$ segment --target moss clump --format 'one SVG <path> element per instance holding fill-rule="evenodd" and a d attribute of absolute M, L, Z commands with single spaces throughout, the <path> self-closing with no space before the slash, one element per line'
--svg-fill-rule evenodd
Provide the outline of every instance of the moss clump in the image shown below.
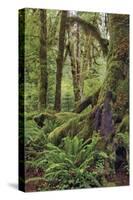
<path fill-rule="evenodd" d="M 34 120 L 41 129 L 44 125 L 45 127 L 45 122 L 47 121 L 51 121 L 56 122 L 56 124 L 60 125 L 66 122 L 70 119 L 77 116 L 78 114 L 70 112 L 53 113 L 48 112 L 43 112 L 45 113 L 42 113 L 36 116 L 34 116 Z"/>
<path fill-rule="evenodd" d="M 129 130 L 129 117 L 127 114 L 123 119 L 119 126 L 117 130 L 117 132 L 121 132 L 122 133 L 130 131 Z"/>
<path fill-rule="evenodd" d="M 86 119 L 88 115 L 89 114 L 81 114 L 83 115 L 78 115 L 75 117 L 71 119 L 64 123 L 60 126 L 55 129 L 49 134 L 48 139 L 49 141 L 55 144 L 59 144 L 61 142 L 62 138 L 63 138 L 69 135 L 69 136 L 73 136 L 80 132 L 84 127 L 85 122 L 84 122 Z"/>
<path fill-rule="evenodd" d="M 129 147 L 129 136 L 128 132 L 123 132 L 125 133 L 117 133 L 117 137 L 116 135 L 115 139 L 117 142 L 116 143 L 120 145 L 122 145 L 127 148 Z"/>

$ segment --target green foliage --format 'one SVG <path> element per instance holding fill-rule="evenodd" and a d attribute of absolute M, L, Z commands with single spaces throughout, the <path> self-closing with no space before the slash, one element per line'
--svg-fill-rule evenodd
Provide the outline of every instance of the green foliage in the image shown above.
<path fill-rule="evenodd" d="M 127 114 L 123 119 L 119 126 L 118 127 L 117 132 L 128 132 L 129 130 L 129 117 Z"/>
<path fill-rule="evenodd" d="M 40 41 L 40 30 L 39 9 L 26 9 L 25 16 L 25 75 L 26 79 L 25 80 L 25 100 L 26 111 L 30 112 L 38 110 L 38 91 L 39 85 L 38 83 L 40 67 L 39 55 Z M 101 85 L 105 76 L 105 72 L 106 68 L 105 67 L 106 61 L 101 55 L 99 45 L 91 36 L 91 43 L 89 36 L 87 39 L 81 28 L 80 30 L 80 39 L 79 43 L 80 47 L 80 58 L 75 58 L 81 60 L 81 78 L 83 78 L 85 73 L 84 87 L 83 90 L 83 98 L 91 94 L 99 88 L 99 84 Z M 54 105 L 55 90 L 56 80 L 56 61 L 58 50 L 58 43 L 59 33 L 60 11 L 54 10 L 47 10 L 47 30 L 48 34 L 47 39 L 47 57 L 48 79 L 48 108 L 53 109 Z M 75 105 L 74 98 L 73 86 L 72 77 L 71 64 L 69 56 L 67 56 L 64 63 L 63 70 L 62 85 L 61 89 L 62 97 L 62 111 L 72 111 Z M 82 18 L 98 27 L 98 23 L 100 22 L 100 14 L 96 13 L 77 12 L 77 15 Z M 90 49 L 91 57 L 87 57 L 87 49 Z M 105 30 L 101 30 L 101 34 L 105 32 Z M 73 37 L 70 39 L 72 40 L 75 38 Z M 90 62 L 91 59 L 92 65 Z M 88 42 L 87 44 L 86 39 Z M 66 38 L 67 41 L 67 35 Z"/>
<path fill-rule="evenodd" d="M 125 133 L 117 133 L 116 137 L 115 138 L 115 142 L 119 144 L 123 144 L 126 148 L 128 148 L 129 142 L 129 133 L 127 132 L 123 132 Z"/>
<path fill-rule="evenodd" d="M 75 116 L 74 114 L 73 117 L 71 117 L 68 121 L 64 123 L 60 126 L 55 129 L 50 133 L 48 137 L 49 141 L 55 144 L 59 144 L 61 142 L 62 138 L 63 138 L 69 135 L 72 136 L 76 135 L 78 129 L 79 133 L 80 131 L 84 127 L 84 123 L 82 123 L 85 119 L 86 121 L 87 113 L 83 114 L 80 114 Z"/>
<path fill-rule="evenodd" d="M 34 148 L 34 149 L 39 151 L 45 149 L 45 145 L 47 144 L 49 135 L 52 132 L 57 128 L 58 129 L 60 129 L 60 125 L 64 124 L 66 122 L 72 118 L 72 119 L 79 115 L 75 114 L 77 113 L 66 112 L 58 113 L 57 114 L 50 112 L 52 113 L 44 113 L 49 117 L 45 119 L 44 126 L 42 129 L 39 129 L 33 119 L 37 114 L 35 111 L 34 113 L 26 114 L 25 132 L 25 146 L 28 147 Z"/>
<path fill-rule="evenodd" d="M 45 131 L 47 130 L 39 129 L 38 129 L 34 121 L 30 119 L 31 120 L 26 120 L 25 127 L 25 146 L 27 150 L 28 148 L 31 152 L 32 155 L 32 151 L 36 151 L 38 152 L 44 150 L 48 141 L 46 132 Z M 50 129 L 51 132 L 52 128 L 54 129 L 53 123 L 50 128 L 48 123 L 46 129 L 48 129 L 47 132 Z M 27 152 L 26 155 L 28 157 L 30 157 L 30 153 Z"/>
<path fill-rule="evenodd" d="M 45 135 L 47 135 L 51 132 L 57 127 L 58 127 L 59 124 L 54 120 L 50 120 L 46 119 L 45 122 L 45 126 L 44 124 L 43 131 Z"/>
<path fill-rule="evenodd" d="M 32 120 L 27 120 L 25 126 L 25 146 L 29 146 L 33 144 L 34 144 L 34 142 L 38 136 L 40 131 L 38 129 L 35 124 Z"/>
<path fill-rule="evenodd" d="M 120 123 L 117 129 L 117 132 L 114 139 L 115 143 L 124 145 L 128 150 L 129 146 L 129 116 L 127 115 L 126 114 L 123 118 L 122 122 Z"/>
<path fill-rule="evenodd" d="M 59 113 L 58 113 L 54 116 L 56 116 L 56 122 L 60 125 L 75 117 L 79 117 L 77 116 L 79 115 L 73 112 L 61 112 Z"/>
<path fill-rule="evenodd" d="M 35 167 L 43 168 L 45 172 L 44 173 L 44 179 L 48 182 L 58 182 L 58 183 L 55 188 L 62 189 L 74 188 L 81 187 L 79 188 L 86 187 L 98 187 L 102 186 L 102 181 L 101 177 L 104 176 L 104 159 L 108 159 L 108 155 L 105 152 L 96 150 L 96 145 L 99 140 L 100 140 L 100 136 L 96 134 L 94 134 L 91 141 L 89 140 L 84 142 L 83 139 L 81 139 L 76 136 L 74 138 L 68 137 L 64 138 L 64 139 L 60 148 L 50 143 L 47 144 L 47 149 L 34 160 L 33 165 Z"/>
<path fill-rule="evenodd" d="M 46 182 L 40 190 L 77 188 L 111 186 L 117 185 L 117 180 L 108 181 L 109 177 L 115 174 L 114 165 L 116 157 L 115 156 L 114 145 L 122 144 L 128 152 L 129 140 L 128 93 L 128 72 L 127 59 L 123 66 L 123 60 L 119 60 L 114 56 L 115 52 L 110 48 L 110 54 L 113 52 L 113 55 L 108 56 L 108 62 L 103 55 L 100 46 L 93 34 L 85 34 L 79 25 L 79 42 L 77 38 L 78 32 L 73 26 L 71 38 L 67 29 L 65 37 L 64 62 L 63 67 L 61 85 L 61 104 L 62 112 L 57 113 L 53 110 L 55 101 L 56 75 L 57 59 L 59 44 L 59 37 L 60 11 L 52 10 L 47 10 L 47 63 L 48 83 L 47 100 L 47 107 L 38 112 L 39 96 L 40 60 L 39 54 L 40 46 L 40 26 L 39 9 L 26 9 L 25 16 L 25 35 L 23 43 L 25 45 L 24 54 L 25 74 L 24 85 L 20 84 L 20 100 L 22 107 L 24 102 L 25 110 L 24 116 L 25 118 L 25 134 L 23 134 L 23 121 L 20 119 L 20 138 L 24 139 L 25 145 L 25 154 L 26 168 L 31 172 L 30 176 L 26 176 L 26 184 L 33 182 L 37 184 L 41 181 Z M 101 88 L 100 94 L 98 98 L 98 104 L 102 106 L 107 89 L 112 91 L 114 98 L 111 104 L 113 116 L 119 117 L 123 121 L 117 124 L 114 124 L 115 134 L 107 141 L 98 134 L 93 131 L 93 124 L 96 116 L 92 115 L 95 108 L 92 104 L 84 110 L 81 114 L 74 113 L 75 107 L 75 103 L 73 74 L 73 70 L 77 70 L 76 79 L 79 78 L 81 93 L 81 101 L 85 99 L 96 91 Z M 78 17 L 95 26 L 98 30 L 102 38 L 107 38 L 105 15 L 100 13 L 74 12 Z M 42 128 L 38 128 L 32 117 L 40 114 L 40 112 L 47 115 Z M 74 52 L 73 57 L 76 68 L 72 69 L 70 56 L 67 51 L 67 44 L 69 41 L 74 43 Z M 121 56 L 124 56 L 125 48 L 120 49 Z M 129 172 L 128 163 L 125 167 Z M 20 116 L 23 120 L 23 113 L 20 113 Z M 43 170 L 39 175 L 39 169 Z M 69 12 L 70 16 L 73 13 Z M 124 45 L 127 44 L 125 40 Z M 123 41 L 121 47 L 123 47 Z"/>

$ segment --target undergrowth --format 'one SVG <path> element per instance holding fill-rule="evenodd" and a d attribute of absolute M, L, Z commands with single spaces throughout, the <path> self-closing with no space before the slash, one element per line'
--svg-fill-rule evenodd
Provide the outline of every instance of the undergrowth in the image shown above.
<path fill-rule="evenodd" d="M 69 189 L 76 188 L 95 187 L 99 187 L 103 186 L 105 182 L 107 183 L 106 179 L 106 175 L 107 169 L 105 168 L 105 164 L 109 157 L 109 156 L 106 152 L 97 150 L 96 146 L 98 142 L 101 138 L 98 134 L 94 134 L 92 138 L 84 142 L 83 139 L 77 137 L 77 136 L 73 137 L 73 138 L 69 136 L 64 138 L 60 147 L 56 146 L 52 143 L 48 143 L 45 150 L 37 155 L 35 159 L 26 163 L 26 164 L 35 168 L 43 169 L 44 173 L 42 179 L 49 183 L 53 184 L 55 189 Z M 50 185 L 48 188 L 41 188 L 41 190 L 45 189 L 49 190 Z"/>

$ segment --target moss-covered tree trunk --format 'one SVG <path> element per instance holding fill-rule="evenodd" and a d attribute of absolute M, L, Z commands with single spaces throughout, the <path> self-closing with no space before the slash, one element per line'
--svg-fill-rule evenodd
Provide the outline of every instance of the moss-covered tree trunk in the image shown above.
<path fill-rule="evenodd" d="M 129 67 L 129 16 L 127 15 L 113 14 L 109 14 L 109 33 L 110 37 L 109 41 L 109 48 L 107 64 L 107 72 L 105 80 L 99 94 L 98 103 L 96 107 L 96 109 L 93 114 L 94 120 L 94 128 L 98 131 L 100 131 L 103 136 L 107 137 L 111 133 L 115 133 L 117 123 L 120 123 L 125 115 L 128 114 L 128 89 Z"/>
<path fill-rule="evenodd" d="M 77 39 L 76 44 L 76 58 L 77 72 L 77 80 L 76 93 L 77 97 L 76 98 L 76 104 L 79 104 L 81 101 L 82 94 L 80 93 L 82 92 L 81 89 L 81 70 L 80 55 L 80 32 L 79 25 L 77 22 L 76 27 L 77 25 L 76 30 L 76 41 Z"/>
<path fill-rule="evenodd" d="M 111 14 L 109 16 L 109 36 L 110 34 L 109 43 L 109 47 L 107 63 L 107 71 L 106 75 L 105 80 L 99 91 L 99 90 L 93 95 L 89 97 L 79 105 L 75 111 L 78 113 L 82 112 L 89 104 L 93 105 L 92 111 L 85 115 L 81 116 L 82 120 L 78 117 L 74 119 L 74 125 L 71 124 L 71 120 L 66 124 L 62 125 L 60 128 L 55 131 L 50 133 L 49 136 L 50 141 L 54 142 L 55 140 L 60 142 L 62 138 L 66 136 L 65 133 L 71 132 L 72 135 L 76 134 L 85 139 L 87 139 L 93 135 L 93 131 L 99 132 L 103 137 L 104 144 L 105 144 L 107 148 L 107 143 L 113 141 L 113 136 L 117 135 L 119 127 L 121 127 L 123 120 L 127 119 L 129 110 L 128 95 L 129 90 L 128 86 L 129 74 L 129 15 Z M 128 129 L 128 123 L 127 126 Z"/>
<path fill-rule="evenodd" d="M 75 105 L 76 105 L 79 99 L 78 96 L 79 96 L 78 92 L 79 93 L 77 82 L 77 68 L 75 59 L 74 48 L 74 44 L 73 44 L 70 42 L 69 41 L 68 48 L 68 53 L 70 57 L 71 65 L 72 80 L 73 82 L 73 91 L 74 95 Z"/>
<path fill-rule="evenodd" d="M 65 38 L 65 33 L 67 17 L 67 11 L 62 11 L 60 24 L 59 39 L 58 53 L 56 62 L 57 62 L 56 80 L 56 86 L 55 99 L 55 103 L 54 107 L 57 112 L 59 112 L 61 109 L 61 86 L 62 76 L 62 72 L 64 60 L 64 54 Z"/>
<path fill-rule="evenodd" d="M 81 71 L 80 54 L 80 33 L 79 24 L 77 23 L 76 22 L 75 26 L 71 27 L 69 26 L 68 36 L 69 40 L 67 47 L 69 56 L 70 57 L 71 65 L 71 69 L 73 85 L 73 91 L 74 95 L 75 107 L 77 107 L 77 106 L 81 101 L 82 92 L 81 87 Z"/>
<path fill-rule="evenodd" d="M 47 104 L 47 94 L 48 84 L 48 80 L 47 63 L 47 15 L 46 10 L 42 9 L 40 11 L 40 56 L 39 54 L 40 60 L 40 64 L 39 85 L 39 106 L 38 104 L 39 110 L 46 108 Z"/>
<path fill-rule="evenodd" d="M 89 68 L 90 69 L 92 64 L 91 49 L 91 41 L 92 39 L 90 35 L 85 35 L 85 39 L 84 48 L 82 61 L 81 74 L 81 84 L 82 96 L 84 96 L 84 82 L 89 72 Z"/>
<path fill-rule="evenodd" d="M 81 85 L 80 78 L 80 67 L 79 63 L 76 62 L 77 57 L 75 55 L 74 49 L 75 51 L 74 44 L 70 42 L 69 41 L 68 48 L 68 53 L 70 57 L 71 65 L 72 80 L 73 82 L 73 91 L 74 95 L 75 107 L 75 109 L 80 102 L 81 100 L 81 96 L 80 83 Z"/>

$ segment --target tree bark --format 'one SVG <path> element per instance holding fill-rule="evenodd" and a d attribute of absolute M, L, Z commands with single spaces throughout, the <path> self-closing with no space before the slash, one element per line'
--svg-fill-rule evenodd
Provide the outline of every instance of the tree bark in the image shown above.
<path fill-rule="evenodd" d="M 48 80 L 47 63 L 47 15 L 46 10 L 42 10 L 41 8 L 40 13 L 40 56 L 39 54 L 40 60 L 40 66 L 39 83 L 39 110 L 42 110 L 46 108 L 47 104 L 47 96 L 48 84 Z"/>
<path fill-rule="evenodd" d="M 67 17 L 67 11 L 62 11 L 60 24 L 59 39 L 59 44 L 58 48 L 59 48 L 56 62 L 57 62 L 56 80 L 56 86 L 55 99 L 55 103 L 54 107 L 57 112 L 60 112 L 61 110 L 61 86 L 62 76 L 62 72 L 64 60 L 64 54 L 65 38 L 65 33 Z"/>
<path fill-rule="evenodd" d="M 91 50 L 91 45 L 92 41 L 91 43 L 92 37 L 91 39 L 90 35 L 85 35 L 84 49 L 82 59 L 81 75 L 81 92 L 83 97 L 84 95 L 84 82 L 87 76 L 92 65 Z"/>
<path fill-rule="evenodd" d="M 67 51 L 70 58 L 71 64 L 71 68 L 73 84 L 73 88 L 75 103 L 75 108 L 81 101 L 82 94 L 81 85 L 81 71 L 80 54 L 80 38 L 79 25 L 75 23 L 76 29 L 76 31 L 74 26 L 74 28 L 70 27 L 69 28 L 68 34 L 68 38 L 74 38 L 72 39 L 74 40 L 70 39 L 69 40 L 67 47 Z"/>
<path fill-rule="evenodd" d="M 70 58 L 71 64 L 72 82 L 73 80 L 73 88 L 75 103 L 75 107 L 80 103 L 81 99 L 81 91 L 80 87 L 81 83 L 80 74 L 80 69 L 77 69 L 81 67 L 79 65 L 78 67 L 76 60 L 74 52 L 74 46 L 73 44 L 69 42 L 68 46 L 67 44 L 68 54 Z"/>
<path fill-rule="evenodd" d="M 117 116 L 122 119 L 129 111 L 128 112 L 129 106 L 128 99 L 129 87 L 128 89 L 129 69 L 129 16 L 127 15 L 113 14 L 109 14 L 109 31 L 110 37 L 109 50 L 107 64 L 107 75 L 100 91 L 100 94 L 98 100 L 97 106 L 94 113 L 93 112 L 94 121 L 93 126 L 94 124 L 94 129 L 101 132 L 101 134 L 106 137 L 105 138 L 112 133 L 115 133 L 116 125 L 113 116 Z"/>
<path fill-rule="evenodd" d="M 75 102 L 77 102 L 77 95 L 78 97 L 77 92 L 77 88 L 76 90 L 77 86 L 77 76 L 76 63 L 74 53 L 74 48 L 72 43 L 71 45 L 70 41 L 68 45 L 67 44 L 68 53 L 70 58 L 71 64 L 71 69 L 73 84 L 73 90 L 74 94 Z"/>
<path fill-rule="evenodd" d="M 77 29 L 76 32 L 76 63 L 77 69 L 76 67 L 77 71 L 77 90 L 76 88 L 77 92 L 77 95 L 76 104 L 79 104 L 81 101 L 82 94 L 80 93 L 82 92 L 81 89 L 81 73 L 80 58 L 80 35 L 79 24 L 76 24 L 77 27 L 75 28 Z"/>

